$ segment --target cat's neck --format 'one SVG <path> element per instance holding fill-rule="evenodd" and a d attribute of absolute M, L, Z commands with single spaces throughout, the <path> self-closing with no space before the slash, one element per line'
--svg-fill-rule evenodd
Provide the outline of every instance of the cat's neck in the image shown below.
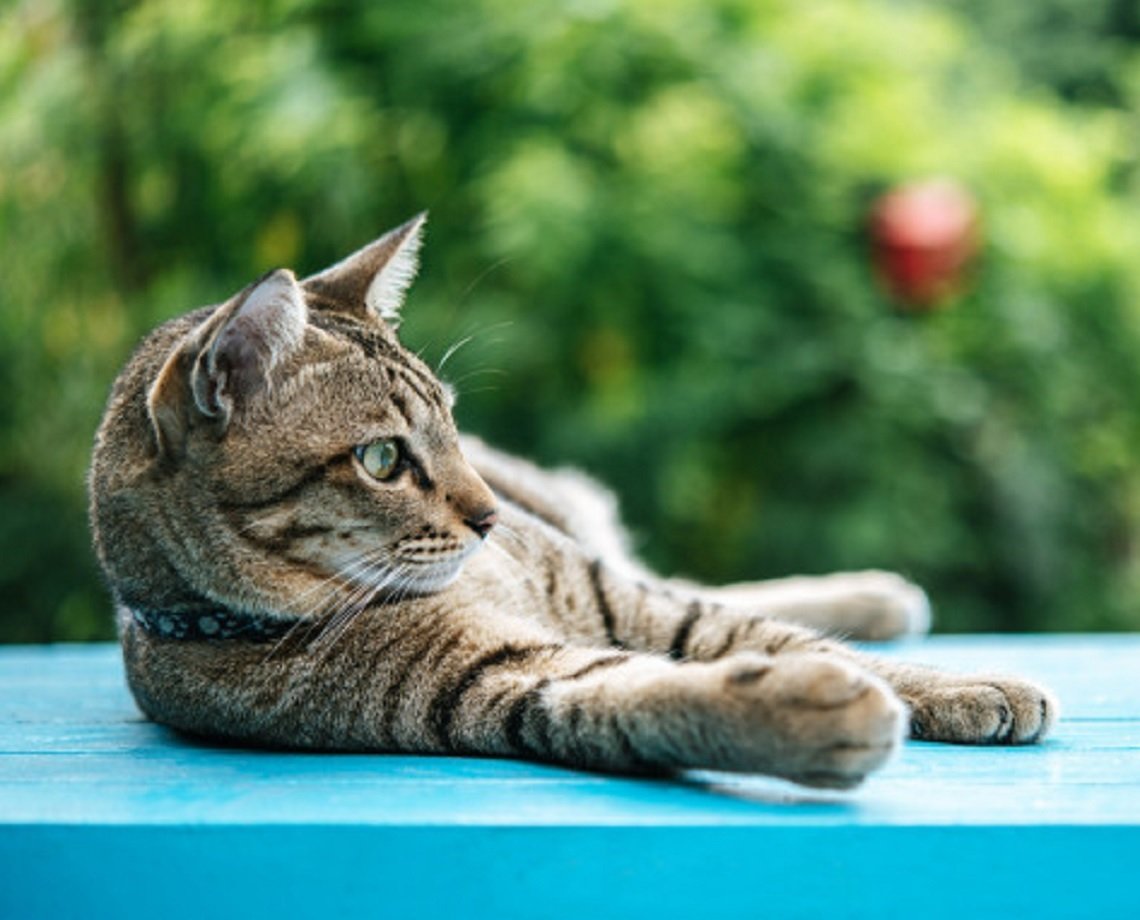
<path fill-rule="evenodd" d="M 280 617 L 237 610 L 206 602 L 190 607 L 182 606 L 159 609 L 120 601 L 117 606 L 120 621 L 124 626 L 131 622 L 153 637 L 175 640 L 224 640 L 235 639 L 257 642 L 265 642 L 281 640 L 292 634 L 305 619 L 300 617 Z"/>

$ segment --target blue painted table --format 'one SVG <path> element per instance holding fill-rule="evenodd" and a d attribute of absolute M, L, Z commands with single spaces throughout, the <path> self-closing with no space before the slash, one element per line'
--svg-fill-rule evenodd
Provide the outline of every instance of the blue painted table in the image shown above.
<path fill-rule="evenodd" d="M 288 754 L 204 747 L 140 719 L 124 687 L 117 650 L 107 645 L 0 649 L 0 918 L 287 916 L 685 917 L 1140 917 L 1140 636 L 1094 637 L 938 637 L 885 651 L 947 667 L 1016 671 L 1048 682 L 1062 699 L 1064 716 L 1051 740 L 1036 748 L 982 749 L 910 743 L 896 761 L 853 794 L 814 793 L 769 779 L 704 773 L 671 782 L 613 778 L 515 762 L 396 756 Z"/>

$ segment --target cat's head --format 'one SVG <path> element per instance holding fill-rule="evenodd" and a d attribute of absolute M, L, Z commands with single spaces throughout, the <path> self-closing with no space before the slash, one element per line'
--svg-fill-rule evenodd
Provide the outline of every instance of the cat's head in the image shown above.
<path fill-rule="evenodd" d="M 395 337 L 398 312 L 416 270 L 423 219 L 421 215 L 331 267 L 300 282 L 285 268 L 271 272 L 226 302 L 172 321 L 145 340 L 117 381 L 97 439 L 90 481 L 96 549 L 117 594 L 128 603 L 154 607 L 202 598 L 251 611 L 304 615 L 329 613 L 374 597 L 439 591 L 453 581 L 496 521 L 494 496 L 460 453 L 450 390 Z"/>

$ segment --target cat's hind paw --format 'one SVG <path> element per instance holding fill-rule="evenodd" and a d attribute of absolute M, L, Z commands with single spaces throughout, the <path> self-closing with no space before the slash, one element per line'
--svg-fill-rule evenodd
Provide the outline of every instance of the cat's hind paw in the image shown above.
<path fill-rule="evenodd" d="M 740 608 L 754 610 L 772 618 L 802 625 L 848 639 L 875 641 L 925 634 L 931 626 L 931 606 L 924 589 L 897 574 L 885 571 L 870 570 L 809 577 L 795 577 L 766 582 L 729 586 L 717 591 L 717 599 Z"/>
<path fill-rule="evenodd" d="M 929 633 L 932 621 L 931 604 L 925 591 L 917 585 L 894 573 L 877 571 L 868 571 L 836 577 L 843 590 L 835 602 L 835 629 L 851 638 L 875 641 Z"/>

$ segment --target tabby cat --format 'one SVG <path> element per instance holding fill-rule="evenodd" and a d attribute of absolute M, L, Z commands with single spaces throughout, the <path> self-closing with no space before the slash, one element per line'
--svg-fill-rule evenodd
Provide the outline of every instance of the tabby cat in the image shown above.
<path fill-rule="evenodd" d="M 130 688 L 147 716 L 186 732 L 255 744 L 321 749 L 452 753 L 532 758 L 605 771 L 661 772 L 692 767 L 764 773 L 815 786 L 852 787 L 889 758 L 908 729 L 912 737 L 977 744 L 1033 743 L 1049 730 L 1058 709 L 1048 692 L 1022 679 L 955 675 L 870 658 L 811 627 L 876 638 L 925 628 L 926 596 L 894 575 L 874 572 L 713 588 L 655 577 L 628 557 L 609 495 L 580 473 L 544 471 L 456 432 L 452 391 L 396 339 L 399 309 L 417 267 L 423 215 L 303 282 L 280 268 L 228 300 L 169 321 L 147 336 L 117 379 L 97 436 L 89 480 L 95 548 L 113 592 Z"/>

